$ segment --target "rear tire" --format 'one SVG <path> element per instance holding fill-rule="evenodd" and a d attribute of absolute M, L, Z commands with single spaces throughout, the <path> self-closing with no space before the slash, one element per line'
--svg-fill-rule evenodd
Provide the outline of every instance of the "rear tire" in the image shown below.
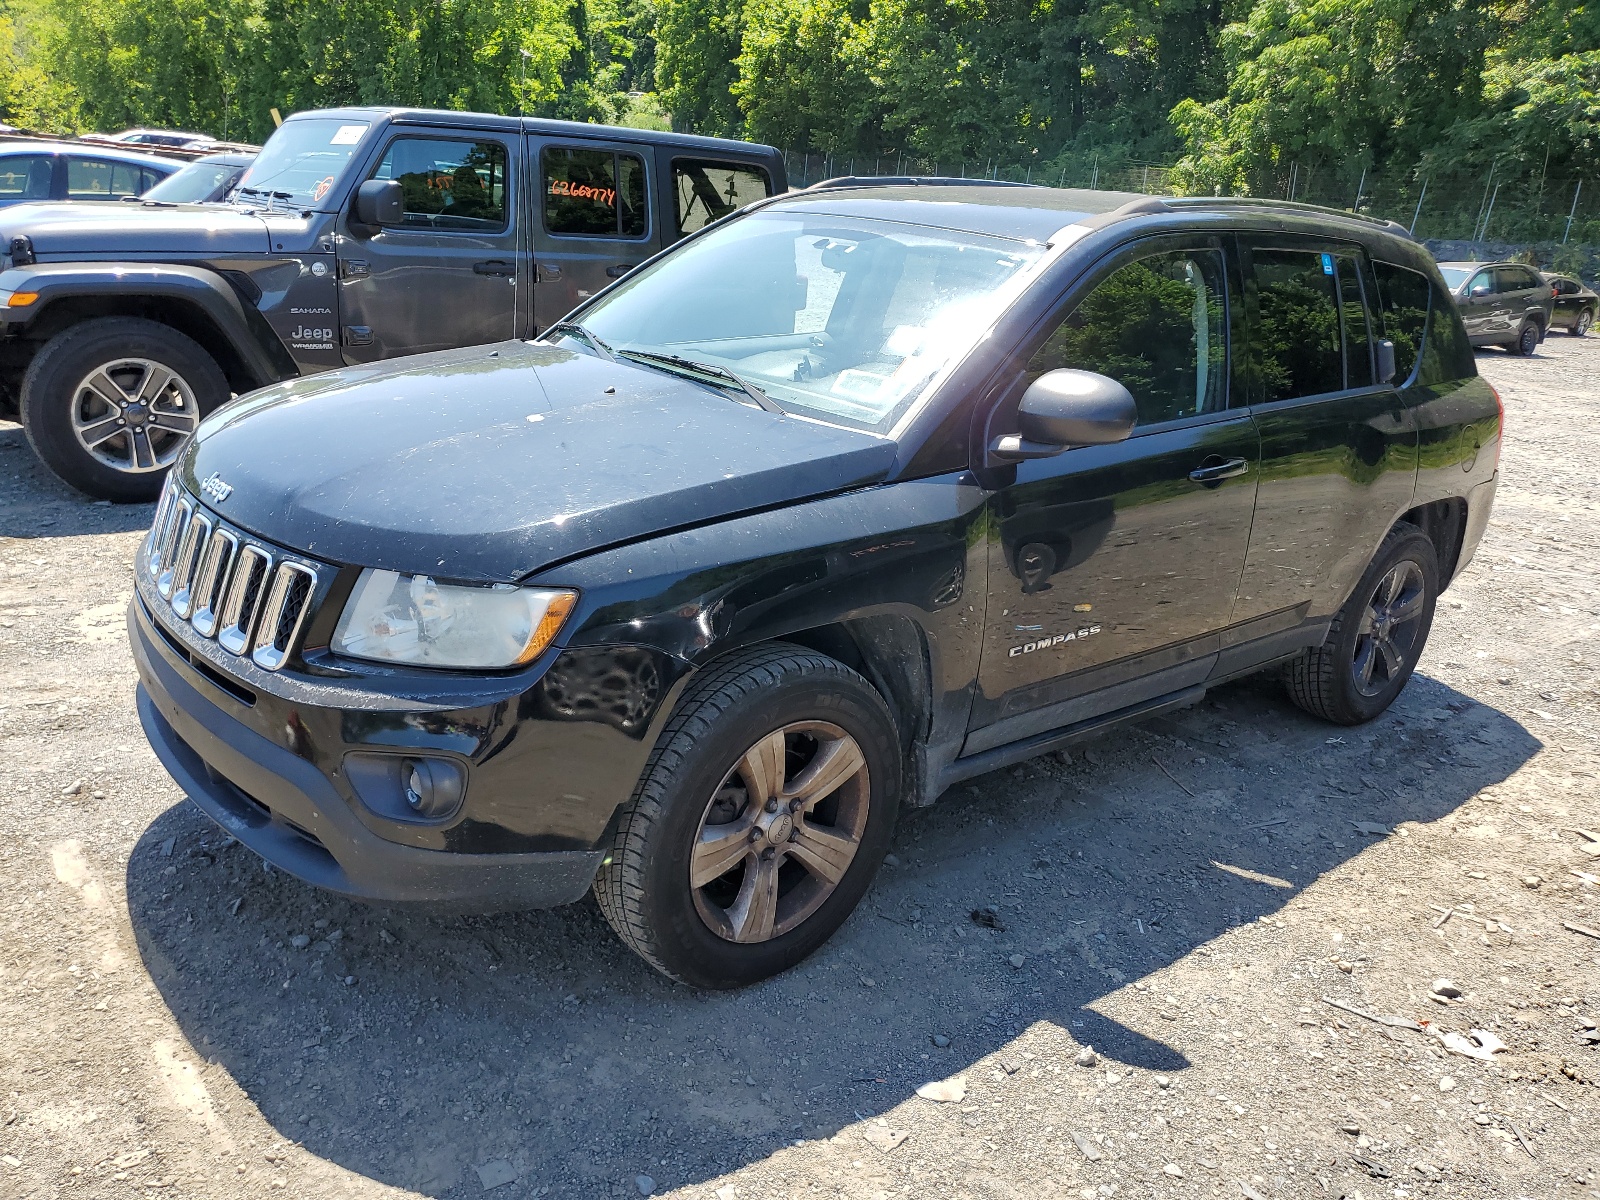
<path fill-rule="evenodd" d="M 1508 347 L 1512 353 L 1521 356 L 1529 356 L 1534 353 L 1541 339 L 1540 329 L 1537 323 L 1531 320 L 1525 320 L 1519 329 L 1516 340 Z"/>
<path fill-rule="evenodd" d="M 901 751 L 892 715 L 869 682 L 837 661 L 793 645 L 774 643 L 715 662 L 692 684 L 653 751 L 593 887 L 599 908 L 624 942 L 652 966 L 673 979 L 701 988 L 732 989 L 775 975 L 807 958 L 844 922 L 864 895 L 890 843 L 899 804 Z"/>
<path fill-rule="evenodd" d="M 1593 323 L 1593 315 L 1589 309 L 1583 309 L 1578 315 L 1568 331 L 1571 336 L 1582 337 L 1586 335 Z"/>
<path fill-rule="evenodd" d="M 1332 622 L 1325 642 L 1289 663 L 1285 677 L 1289 695 L 1294 704 L 1315 716 L 1339 725 L 1355 725 L 1374 719 L 1389 707 L 1408 681 L 1425 646 L 1437 600 L 1439 571 L 1436 552 L 1431 540 L 1415 525 L 1401 521 L 1388 533 L 1362 579 Z"/>
<path fill-rule="evenodd" d="M 143 318 L 112 317 L 87 320 L 56 335 L 35 355 L 21 383 L 20 416 L 28 440 L 42 461 L 64 482 L 92 496 L 118 502 L 144 502 L 156 498 L 167 470 L 180 454 L 201 418 L 230 397 L 230 386 L 220 367 L 198 343 L 168 326 Z"/>

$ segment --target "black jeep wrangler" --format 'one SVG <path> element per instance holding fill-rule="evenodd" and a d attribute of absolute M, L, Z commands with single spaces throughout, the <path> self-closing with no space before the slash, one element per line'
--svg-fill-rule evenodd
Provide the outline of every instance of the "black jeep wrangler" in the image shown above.
<path fill-rule="evenodd" d="M 129 620 L 146 735 L 187 794 L 234 837 L 298 878 L 354 897 L 489 909 L 568 903 L 590 888 L 621 937 L 659 970 L 703 987 L 737 986 L 786 968 L 823 943 L 868 889 L 902 805 L 928 805 L 952 784 L 1198 697 L 1223 680 L 1272 667 L 1301 707 L 1342 725 L 1373 719 L 1396 698 L 1421 656 L 1439 592 L 1472 558 L 1495 492 L 1502 416 L 1432 259 L 1397 226 L 1274 202 L 1161 199 L 1030 187 L 848 185 L 782 195 L 708 227 L 581 306 L 542 337 L 346 370 L 263 389 L 206 419 L 172 475 L 138 564 Z"/>
<path fill-rule="evenodd" d="M 120 501 L 152 500 L 200 418 L 234 394 L 300 375 L 402 355 L 530 336 L 668 244 L 739 207 L 787 188 L 781 155 L 769 148 L 718 139 L 470 113 L 391 109 L 338 109 L 298 114 L 276 131 L 227 203 L 27 206 L 0 214 L 0 415 L 19 415 L 36 453 L 66 482 L 97 497 Z"/>

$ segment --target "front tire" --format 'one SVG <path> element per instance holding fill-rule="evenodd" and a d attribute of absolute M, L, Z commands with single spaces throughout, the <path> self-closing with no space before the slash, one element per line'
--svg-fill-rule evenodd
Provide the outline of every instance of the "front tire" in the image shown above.
<path fill-rule="evenodd" d="M 1435 547 L 1419 527 L 1402 521 L 1387 535 L 1355 590 L 1332 622 L 1325 642 L 1289 663 L 1286 678 L 1290 699 L 1303 710 L 1338 725 L 1353 725 L 1370 721 L 1387 709 L 1407 683 L 1425 646 L 1437 600 L 1439 571 Z"/>
<path fill-rule="evenodd" d="M 691 685 L 647 764 L 593 888 L 601 911 L 625 943 L 659 971 L 680 982 L 713 990 L 744 986 L 786 970 L 816 950 L 843 923 L 864 895 L 890 843 L 899 803 L 901 753 L 893 719 L 882 698 L 863 677 L 835 660 L 796 646 L 775 643 L 713 664 Z"/>
<path fill-rule="evenodd" d="M 1533 320 L 1525 320 L 1519 329 L 1516 340 L 1509 347 L 1512 353 L 1521 356 L 1529 356 L 1534 353 L 1541 339 L 1540 328 Z"/>
<path fill-rule="evenodd" d="M 209 354 L 190 338 L 161 323 L 140 318 L 111 317 L 86 321 L 55 336 L 35 355 L 22 381 L 21 420 L 28 440 L 42 461 L 63 481 L 96 498 L 122 502 L 141 502 L 155 499 L 167 471 L 183 449 L 202 417 L 230 397 L 229 381 Z"/>

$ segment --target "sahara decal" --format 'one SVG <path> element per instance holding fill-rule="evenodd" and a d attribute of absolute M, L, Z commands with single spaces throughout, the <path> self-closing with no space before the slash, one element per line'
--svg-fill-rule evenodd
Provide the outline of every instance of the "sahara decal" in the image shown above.
<path fill-rule="evenodd" d="M 1008 650 L 1008 657 L 1016 657 L 1053 647 L 1097 634 L 1102 631 L 1102 626 L 1096 625 L 1082 627 L 1074 631 L 1055 635 L 1015 646 Z"/>

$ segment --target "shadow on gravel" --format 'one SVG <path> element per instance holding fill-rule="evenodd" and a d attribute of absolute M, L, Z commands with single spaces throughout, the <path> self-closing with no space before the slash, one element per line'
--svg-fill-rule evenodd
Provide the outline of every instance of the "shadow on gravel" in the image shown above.
<path fill-rule="evenodd" d="M 0 538 L 48 538 L 126 532 L 147 529 L 153 519 L 153 504 L 115 505 L 97 502 L 57 479 L 35 456 L 20 426 L 0 419 Z"/>
<path fill-rule="evenodd" d="M 478 1196 L 488 1183 L 474 1169 L 503 1159 L 517 1178 L 495 1196 L 635 1194 L 633 1177 L 648 1173 L 662 1189 L 715 1178 L 799 1138 L 818 1138 L 908 1099 L 919 1084 L 965 1071 L 1039 1022 L 1060 1027 L 1114 1061 L 1176 1073 L 1188 1065 L 1177 1026 L 1160 1019 L 1160 980 L 1138 1030 L 1095 1012 L 1095 1003 L 1192 955 L 1229 929 L 1272 912 L 1369 843 L 1351 822 L 1432 822 L 1515 771 L 1540 744 L 1506 715 L 1419 676 L 1389 715 L 1352 731 L 1318 724 L 1289 707 L 1270 680 L 1227 686 L 1193 709 L 1111 735 L 1062 763 L 1047 758 L 975 781 L 901 822 L 894 855 L 861 909 L 822 952 L 786 976 L 736 994 L 698 994 L 663 981 L 619 946 L 590 902 L 546 913 L 449 920 L 351 905 L 271 871 L 185 804 L 167 811 L 144 835 L 127 865 L 128 902 L 145 965 L 198 1053 L 222 1065 L 282 1136 L 355 1173 L 432 1196 Z M 988 905 L 1004 929 L 981 928 L 969 914 Z"/>

